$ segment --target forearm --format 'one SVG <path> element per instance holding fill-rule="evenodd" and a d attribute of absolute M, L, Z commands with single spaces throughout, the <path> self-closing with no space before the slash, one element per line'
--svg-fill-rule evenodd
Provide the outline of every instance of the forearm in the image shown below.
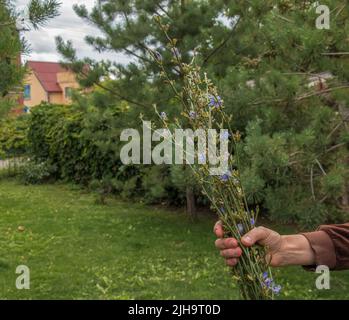
<path fill-rule="evenodd" d="M 344 224 L 324 225 L 319 227 L 317 231 L 303 234 L 308 240 L 312 248 L 315 253 L 315 265 L 324 265 L 328 266 L 332 270 L 338 270 L 349 269 L 349 222 Z"/>
<path fill-rule="evenodd" d="M 278 257 L 279 264 L 280 266 L 293 265 L 302 265 L 307 266 L 315 264 L 315 253 L 306 237 L 302 235 L 284 235 L 281 242 L 280 249 L 275 253 Z"/>

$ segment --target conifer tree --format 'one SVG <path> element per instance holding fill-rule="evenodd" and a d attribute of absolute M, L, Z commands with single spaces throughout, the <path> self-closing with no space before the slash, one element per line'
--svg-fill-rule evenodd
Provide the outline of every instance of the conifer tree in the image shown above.
<path fill-rule="evenodd" d="M 120 52 L 129 56 L 131 60 L 127 66 L 107 61 L 97 62 L 90 59 L 78 60 L 76 53 L 71 42 L 64 42 L 62 38 L 57 39 L 58 48 L 74 71 L 81 75 L 80 79 L 82 84 L 89 87 L 93 84 L 106 89 L 106 94 L 112 94 L 116 99 L 127 101 L 133 108 L 151 119 L 154 115 L 153 104 L 157 105 L 171 117 L 178 115 L 180 106 L 173 100 L 171 91 L 163 85 L 158 65 L 149 54 L 149 49 L 154 50 L 163 61 L 175 81 L 181 81 L 182 74 L 180 70 L 173 69 L 171 62 L 174 54 L 181 54 L 184 61 L 189 61 L 192 57 L 194 50 L 200 51 L 201 55 L 208 58 L 214 56 L 220 44 L 232 31 L 228 28 L 218 18 L 223 6 L 219 1 L 157 1 L 151 0 L 141 1 L 134 0 L 130 1 L 101 1 L 89 13 L 84 5 L 74 6 L 75 13 L 87 22 L 92 24 L 101 30 L 103 36 L 87 36 L 85 41 L 101 53 L 109 51 Z M 178 39 L 178 52 L 168 52 L 167 47 L 168 40 L 152 18 L 156 15 L 162 15 L 166 22 L 171 28 L 171 37 Z M 188 212 L 193 216 L 195 212 L 195 204 L 193 186 L 187 182 L 186 195 Z M 117 77 L 118 81 L 108 81 L 107 85 L 99 80 L 111 76 Z M 89 65 L 90 69 L 87 75 L 84 65 Z M 182 170 L 184 181 L 187 172 Z"/>
<path fill-rule="evenodd" d="M 32 28 L 37 29 L 45 24 L 50 19 L 58 15 L 58 11 L 60 4 L 57 0 L 31 0 L 28 5 L 25 12 L 26 17 L 22 16 L 16 9 L 14 1 L 9 0 L 0 0 L 0 34 L 1 32 L 0 44 L 0 116 L 6 112 L 11 105 L 11 97 L 16 97 L 21 90 L 22 81 L 24 76 L 25 70 L 20 63 L 20 57 L 21 53 L 29 50 L 29 47 L 25 40 L 21 37 L 20 32 Z"/>
<path fill-rule="evenodd" d="M 286 221 L 296 221 L 309 226 L 325 221 L 338 221 L 345 218 L 349 209 L 348 182 L 348 153 L 349 54 L 349 1 L 325 0 L 320 3 L 329 7 L 329 29 L 320 29 L 315 25 L 320 15 L 317 11 L 319 4 L 314 1 L 280 0 L 252 1 L 196 0 L 166 1 L 146 0 L 142 1 L 100 0 L 90 13 L 83 5 L 74 7 L 78 16 L 97 27 L 101 32 L 101 36 L 88 36 L 85 41 L 102 54 L 108 52 L 126 53 L 132 60 L 126 66 L 108 61 L 97 62 L 90 59 L 79 60 L 71 42 L 57 38 L 58 48 L 65 58 L 81 76 L 80 81 L 87 86 L 94 84 L 103 88 L 105 95 L 113 96 L 118 101 L 126 101 L 136 112 L 150 115 L 154 103 L 171 117 L 179 115 L 178 104 L 173 100 L 169 89 L 163 85 L 157 65 L 148 54 L 149 48 L 157 52 L 166 69 L 178 84 L 181 80 L 181 71 L 173 68 L 172 54 L 181 54 L 184 62 L 192 59 L 194 51 L 198 53 L 197 61 L 215 82 L 220 90 L 226 106 L 233 117 L 232 127 L 241 131 L 243 137 L 241 147 L 244 157 L 242 172 L 244 176 L 243 182 L 251 203 L 258 204 L 268 212 L 271 218 Z M 160 15 L 171 37 L 177 40 L 178 52 L 169 52 L 167 45 L 168 40 L 154 22 L 155 15 Z M 106 83 L 100 81 L 106 77 L 117 78 Z M 84 67 L 86 63 L 90 66 L 89 71 Z"/>

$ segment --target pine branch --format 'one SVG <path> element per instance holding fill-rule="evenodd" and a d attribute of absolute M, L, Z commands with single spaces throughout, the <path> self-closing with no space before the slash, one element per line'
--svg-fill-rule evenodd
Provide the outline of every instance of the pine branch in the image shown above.
<path fill-rule="evenodd" d="M 347 145 L 347 143 L 341 143 L 336 145 L 335 145 L 329 148 L 324 152 L 327 153 L 328 153 L 339 148 Z"/>
<path fill-rule="evenodd" d="M 321 53 L 321 55 L 326 56 L 349 56 L 349 52 L 330 52 L 326 53 Z"/>
<path fill-rule="evenodd" d="M 156 5 L 169 19 L 173 20 L 173 19 L 169 14 L 163 7 L 163 6 L 160 5 L 160 3 L 157 3 Z"/>
<path fill-rule="evenodd" d="M 349 85 L 341 85 L 343 86 L 339 86 L 326 89 L 318 91 L 314 91 L 303 95 L 297 96 L 293 99 L 293 102 L 299 102 L 306 99 L 316 96 L 323 95 L 323 94 L 332 92 L 337 90 L 348 89 L 349 87 Z M 287 99 L 283 99 L 279 98 L 281 99 L 275 99 L 259 101 L 251 103 L 250 105 L 254 105 L 255 106 L 267 103 L 281 103 L 289 101 Z"/>
<path fill-rule="evenodd" d="M 41 26 L 45 25 L 46 22 L 50 19 L 55 17 L 59 15 L 59 9 L 61 5 L 61 3 L 56 0 L 31 0 L 28 7 L 29 11 L 29 19 L 34 29 L 38 29 Z"/>
<path fill-rule="evenodd" d="M 116 96 L 122 100 L 123 100 L 132 104 L 142 107 L 146 108 L 150 108 L 151 106 L 146 105 L 142 103 L 135 101 L 124 96 L 118 92 L 109 88 L 105 86 L 99 82 L 95 82 L 95 85 L 104 90 Z"/>
<path fill-rule="evenodd" d="M 237 26 L 239 23 L 241 19 L 239 18 L 238 20 L 233 27 L 233 28 L 227 37 L 222 41 L 220 45 L 219 45 L 211 51 L 211 52 L 204 60 L 202 64 L 202 66 L 205 66 L 212 57 L 223 48 L 227 44 L 234 34 Z"/>
<path fill-rule="evenodd" d="M 95 21 L 92 19 L 87 15 L 82 18 L 83 19 L 87 21 L 92 25 L 93 25 L 98 28 L 101 28 L 109 38 L 112 38 L 109 32 L 107 31 Z M 145 57 L 143 57 L 126 47 L 121 49 L 122 50 L 123 50 L 128 54 L 133 56 L 143 61 L 144 62 L 151 62 L 151 60 L 150 60 Z M 138 50 L 142 50 L 149 51 L 148 47 L 140 42 L 136 42 L 135 46 Z M 126 23 L 131 30 L 131 28 L 130 24 L 126 13 L 124 11 L 123 13 Z M 121 50 L 117 48 L 113 48 L 111 45 L 111 47 L 106 49 L 118 51 L 120 51 Z M 129 41 L 133 40 L 129 37 L 124 37 L 122 38 Z"/>
<path fill-rule="evenodd" d="M 349 120 L 349 115 L 347 116 L 341 120 L 329 134 L 328 133 L 327 139 L 329 139 L 344 123 L 345 125 L 345 122 Z"/>
<path fill-rule="evenodd" d="M 306 99 L 307 99 L 314 96 L 321 95 L 325 93 L 329 93 L 333 91 L 344 89 L 345 89 L 349 88 L 349 85 L 344 85 L 340 86 L 334 87 L 319 91 L 311 92 L 312 93 L 301 95 L 303 96 L 296 97 L 295 101 L 300 101 Z"/>
<path fill-rule="evenodd" d="M 280 19 L 289 23 L 293 23 L 295 22 L 281 15 L 279 15 L 275 13 L 274 12 L 274 16 Z"/>

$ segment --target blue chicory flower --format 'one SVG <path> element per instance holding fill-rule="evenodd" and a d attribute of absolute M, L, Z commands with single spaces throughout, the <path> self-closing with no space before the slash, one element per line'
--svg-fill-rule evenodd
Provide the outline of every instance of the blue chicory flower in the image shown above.
<path fill-rule="evenodd" d="M 165 112 L 161 112 L 160 115 L 160 117 L 164 120 L 168 119 L 167 118 L 167 114 Z"/>
<path fill-rule="evenodd" d="M 216 97 L 212 95 L 209 95 L 209 107 L 214 108 L 218 108 L 222 106 L 223 105 L 223 101 L 220 96 L 216 96 Z"/>
<path fill-rule="evenodd" d="M 273 293 L 277 295 L 280 294 L 282 288 L 281 285 L 274 285 L 276 286 L 272 286 L 272 289 Z"/>
<path fill-rule="evenodd" d="M 254 226 L 255 224 L 255 220 L 256 219 L 252 218 L 250 220 L 251 225 Z"/>
<path fill-rule="evenodd" d="M 230 179 L 231 175 L 232 174 L 228 171 L 227 173 L 223 174 L 220 178 L 221 181 L 226 182 Z"/>
<path fill-rule="evenodd" d="M 267 287 L 268 289 L 272 290 L 273 293 L 277 295 L 280 294 L 282 288 L 281 285 L 277 285 L 275 284 L 273 279 L 271 278 L 269 278 L 269 276 L 268 272 L 264 272 L 262 276 L 263 277 L 263 281 L 262 285 Z"/>
<path fill-rule="evenodd" d="M 272 288 L 273 283 L 273 279 L 267 277 L 264 281 L 265 286 L 268 288 Z"/>

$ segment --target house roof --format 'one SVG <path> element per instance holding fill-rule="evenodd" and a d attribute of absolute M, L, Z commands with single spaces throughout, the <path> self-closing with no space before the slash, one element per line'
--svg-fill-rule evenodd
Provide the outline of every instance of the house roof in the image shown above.
<path fill-rule="evenodd" d="M 66 71 L 66 69 L 62 67 L 60 63 L 52 62 L 44 62 L 32 61 L 28 61 L 28 66 L 34 73 L 37 77 L 46 92 L 52 93 L 57 92 L 62 92 L 62 88 L 59 85 L 57 81 L 57 73 Z"/>

